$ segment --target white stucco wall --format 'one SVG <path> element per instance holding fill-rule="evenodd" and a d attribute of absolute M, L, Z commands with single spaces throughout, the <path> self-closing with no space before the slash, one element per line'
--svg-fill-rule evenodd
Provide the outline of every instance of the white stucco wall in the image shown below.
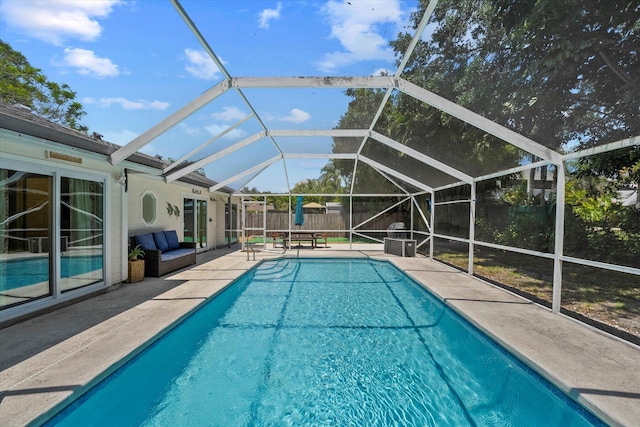
<path fill-rule="evenodd" d="M 181 241 L 184 237 L 184 199 L 199 199 L 207 202 L 207 234 L 208 250 L 224 245 L 225 241 L 224 231 L 225 227 L 224 216 L 226 197 L 208 192 L 206 188 L 190 185 L 180 182 L 165 183 L 160 177 L 154 177 L 146 174 L 130 173 L 127 197 L 128 226 L 129 234 L 132 235 L 147 231 L 154 231 L 175 229 Z M 152 193 L 156 199 L 156 220 L 148 225 L 142 218 L 142 196 L 147 193 Z M 167 209 L 167 203 L 180 208 L 180 216 L 170 215 Z"/>
<path fill-rule="evenodd" d="M 126 275 L 126 244 L 123 240 L 123 186 L 117 182 L 123 171 L 123 166 L 111 166 L 103 156 L 86 152 L 30 136 L 0 129 L 0 166 L 4 168 L 28 171 L 33 173 L 50 174 L 56 174 L 104 182 L 105 211 L 104 216 L 104 234 L 103 238 L 106 260 L 105 283 L 101 286 L 105 287 L 121 282 Z M 95 285 L 68 294 L 79 295 L 96 289 Z M 35 307 L 51 305 L 51 301 L 35 301 L 31 306 Z M 58 153 L 62 159 L 51 157 L 50 152 Z M 63 300 L 72 297 L 64 293 L 59 299 Z"/>

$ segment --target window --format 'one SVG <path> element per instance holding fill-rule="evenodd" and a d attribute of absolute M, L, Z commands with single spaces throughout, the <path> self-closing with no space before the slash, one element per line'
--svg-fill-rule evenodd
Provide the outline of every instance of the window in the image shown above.
<path fill-rule="evenodd" d="M 155 222 L 156 218 L 156 198 L 153 192 L 149 191 L 145 191 L 142 196 L 141 200 L 142 212 L 142 219 L 145 225 L 151 225 Z"/>

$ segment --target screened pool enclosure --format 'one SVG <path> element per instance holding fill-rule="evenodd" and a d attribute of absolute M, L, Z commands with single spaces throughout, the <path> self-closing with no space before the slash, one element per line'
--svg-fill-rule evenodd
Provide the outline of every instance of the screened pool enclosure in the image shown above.
<path fill-rule="evenodd" d="M 234 32 L 221 33 L 215 24 L 241 12 L 232 2 L 172 1 L 159 7 L 175 7 L 175 22 L 162 23 L 176 33 L 188 32 L 219 74 L 169 113 L 160 111 L 156 124 L 113 153 L 109 160 L 114 166 L 148 146 L 169 161 L 161 176 L 169 183 L 195 171 L 216 182 L 208 190 L 229 194 L 244 219 L 229 227 L 243 240 L 259 234 L 269 243 L 277 234 L 303 230 L 322 234 L 330 245 L 384 241 L 391 223 L 404 222 L 408 238 L 416 240 L 418 252 L 510 289 L 557 312 L 564 312 L 640 344 L 640 202 L 637 195 L 640 176 L 640 6 L 637 2 L 589 0 L 567 1 L 408 1 L 401 3 L 406 19 L 380 19 L 359 34 L 357 17 L 396 13 L 397 1 L 313 2 L 318 14 L 333 24 L 331 34 L 321 34 L 311 22 L 306 34 L 291 34 L 281 30 L 255 34 L 240 24 Z M 370 72 L 352 76 L 349 65 L 356 52 L 349 42 L 366 44 L 383 54 L 369 57 Z M 343 43 L 331 54 L 319 55 L 315 66 L 302 45 L 309 37 L 328 37 Z M 249 9 L 297 10 L 297 2 L 250 2 Z M 304 225 L 294 225 L 294 209 L 298 195 L 306 206 Z M 201 126 L 210 121 L 211 134 L 185 136 L 185 130 Z M 225 62 L 234 51 L 247 51 L 245 61 Z M 347 16 L 339 26 L 330 20 Z M 308 117 L 320 118 L 310 128 Z M 382 58 L 393 58 L 390 67 Z"/>

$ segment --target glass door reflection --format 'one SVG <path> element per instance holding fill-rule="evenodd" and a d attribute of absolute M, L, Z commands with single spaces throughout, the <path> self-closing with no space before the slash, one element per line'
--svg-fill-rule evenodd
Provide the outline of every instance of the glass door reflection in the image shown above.
<path fill-rule="evenodd" d="M 103 192 L 103 183 L 95 181 L 74 178 L 62 177 L 61 182 L 60 213 L 60 251 L 61 255 L 60 270 L 60 284 L 62 292 L 104 281 L 103 254 L 104 211 Z"/>
<path fill-rule="evenodd" d="M 0 308 L 5 308 L 52 295 L 52 270 L 53 262 L 50 246 L 52 215 L 51 207 L 53 178 L 49 176 L 7 169 L 0 169 Z"/>
<path fill-rule="evenodd" d="M 184 225 L 183 230 L 185 242 L 196 242 L 196 251 L 202 251 L 206 250 L 208 246 L 207 237 L 207 200 L 185 198 L 183 201 L 183 221 Z"/>

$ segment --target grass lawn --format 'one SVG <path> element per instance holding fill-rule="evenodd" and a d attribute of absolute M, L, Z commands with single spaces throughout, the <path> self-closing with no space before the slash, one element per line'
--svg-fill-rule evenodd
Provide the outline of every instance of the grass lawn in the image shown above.
<path fill-rule="evenodd" d="M 565 262 L 563 267 L 562 308 L 576 314 L 596 321 L 633 336 L 622 336 L 637 344 L 640 343 L 640 282 L 638 276 L 578 265 Z M 476 275 L 481 276 L 515 291 L 533 297 L 531 299 L 550 308 L 552 299 L 552 286 L 553 264 L 552 260 L 483 248 L 475 256 L 474 270 Z M 440 250 L 436 258 L 464 270 L 468 268 L 468 257 L 466 253 Z"/>

